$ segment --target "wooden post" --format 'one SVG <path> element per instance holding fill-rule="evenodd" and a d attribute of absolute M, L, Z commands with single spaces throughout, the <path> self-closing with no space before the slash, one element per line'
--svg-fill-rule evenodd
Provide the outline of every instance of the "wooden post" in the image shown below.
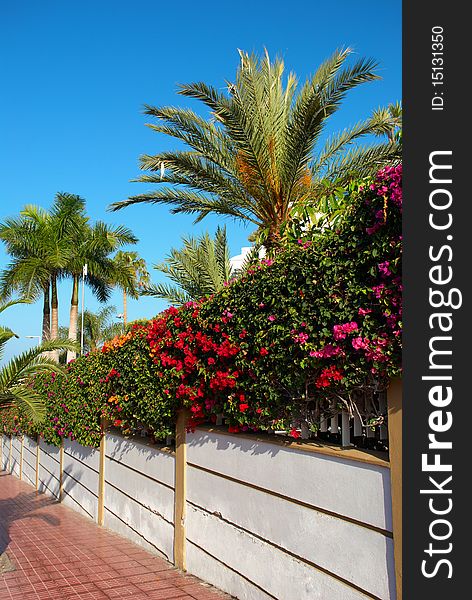
<path fill-rule="evenodd" d="M 392 509 L 394 552 L 396 584 L 396 596 L 397 600 L 402 600 L 402 380 L 398 378 L 391 381 L 387 393 L 390 467 L 391 483 Z"/>
<path fill-rule="evenodd" d="M 21 482 L 22 479 L 23 471 L 23 458 L 24 442 L 24 438 L 23 436 L 21 437 L 20 454 L 19 474 L 19 478 Z"/>
<path fill-rule="evenodd" d="M 97 522 L 99 526 L 103 526 L 104 522 L 104 508 L 105 486 L 105 470 L 106 448 L 106 423 L 103 417 L 100 424 L 101 430 L 101 434 L 99 452 L 99 474 L 98 497 Z"/>
<path fill-rule="evenodd" d="M 38 493 L 39 490 L 39 479 L 40 459 L 40 437 L 38 434 L 37 439 L 36 464 L 35 483 L 35 488 Z"/>
<path fill-rule="evenodd" d="M 63 475 L 64 453 L 64 440 L 62 439 L 59 452 L 59 471 L 60 469 L 59 478 L 59 495 L 58 499 L 61 503 L 63 499 Z"/>
<path fill-rule="evenodd" d="M 186 435 L 186 428 L 190 412 L 188 409 L 183 409 L 178 412 L 176 427 L 176 436 L 175 441 L 176 445 L 175 456 L 175 479 L 174 502 L 174 563 L 176 567 L 184 571 L 186 570 L 185 539 L 186 540 L 185 528 L 186 506 Z"/>

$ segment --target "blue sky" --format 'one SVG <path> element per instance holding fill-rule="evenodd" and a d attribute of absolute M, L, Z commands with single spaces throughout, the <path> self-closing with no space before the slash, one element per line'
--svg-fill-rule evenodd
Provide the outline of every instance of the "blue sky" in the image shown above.
<path fill-rule="evenodd" d="M 27 202 L 48 207 L 59 190 L 84 196 L 91 218 L 129 226 L 140 240 L 136 248 L 147 261 L 155 282 L 160 278 L 151 265 L 162 260 L 172 246 L 179 246 L 181 235 L 215 230 L 224 221 L 211 217 L 194 227 L 192 217 L 170 214 L 166 207 L 138 205 L 114 214 L 106 212 L 108 204 L 148 190 L 148 185 L 129 182 L 138 175 L 138 155 L 173 147 L 173 142 L 145 127 L 142 104 L 199 106 L 175 94 L 177 83 L 202 80 L 221 88 L 233 78 L 238 62 L 237 48 L 261 53 L 265 46 L 271 55 L 280 54 L 284 57 L 287 71 L 293 70 L 302 81 L 339 46 L 351 46 L 359 56 L 372 56 L 380 62 L 378 72 L 383 79 L 353 91 L 332 123 L 334 129 L 341 129 L 368 115 L 373 108 L 401 98 L 401 4 L 400 0 L 311 2 L 208 2 L 139 3 L 121 0 L 27 0 L 0 3 L 0 59 L 3 89 L 0 98 L 0 219 L 17 214 Z M 23 336 L 41 334 L 41 303 L 14 308 L 1 316 L 21 337 L 10 343 L 8 354 L 20 352 L 36 342 Z M 151 317 L 166 305 L 152 299 L 130 301 L 129 318 Z M 227 227 L 232 254 L 238 254 L 251 230 L 228 220 Z M 69 281 L 60 286 L 60 324 L 68 324 Z M 85 305 L 95 310 L 98 306 L 88 291 Z M 9 261 L 0 246 L 0 269 Z M 120 293 L 116 293 L 110 301 L 120 310 Z"/>

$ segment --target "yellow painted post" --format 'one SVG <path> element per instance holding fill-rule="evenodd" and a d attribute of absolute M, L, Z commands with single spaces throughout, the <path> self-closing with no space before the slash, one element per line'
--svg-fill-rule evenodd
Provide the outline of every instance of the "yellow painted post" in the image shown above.
<path fill-rule="evenodd" d="M 175 479 L 174 502 L 174 563 L 176 567 L 184 571 L 186 570 L 186 560 L 185 543 L 186 537 L 185 528 L 186 506 L 186 469 L 187 465 L 186 428 L 190 412 L 188 409 L 183 409 L 178 412 L 175 442 L 176 446 L 175 453 Z"/>
<path fill-rule="evenodd" d="M 58 497 L 59 502 L 62 502 L 63 498 L 63 476 L 64 454 L 64 440 L 62 439 L 59 452 L 59 468 L 60 472 L 59 477 L 59 499 Z"/>
<path fill-rule="evenodd" d="M 39 491 L 39 479 L 40 459 L 40 437 L 38 434 L 37 439 L 36 464 L 35 483 L 35 487 L 36 491 Z"/>
<path fill-rule="evenodd" d="M 104 510 L 105 488 L 105 470 L 106 448 L 106 423 L 104 418 L 101 418 L 101 434 L 99 454 L 99 475 L 98 498 L 97 520 L 98 526 L 103 526 L 104 522 Z"/>
<path fill-rule="evenodd" d="M 387 393 L 390 467 L 391 483 L 392 509 L 394 553 L 397 600 L 402 600 L 402 380 L 398 378 L 391 381 Z"/>
<path fill-rule="evenodd" d="M 23 470 L 23 452 L 24 442 L 24 438 L 25 437 L 21 436 L 20 455 L 19 475 L 19 479 L 22 480 Z"/>

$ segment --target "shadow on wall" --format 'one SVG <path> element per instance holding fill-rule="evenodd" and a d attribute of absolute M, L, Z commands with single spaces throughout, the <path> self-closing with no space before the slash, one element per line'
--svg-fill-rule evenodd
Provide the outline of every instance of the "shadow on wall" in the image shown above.
<path fill-rule="evenodd" d="M 11 540 L 9 534 L 11 525 L 16 521 L 24 519 L 41 519 L 51 525 L 56 526 L 60 525 L 60 520 L 56 517 L 47 513 L 38 512 L 58 502 L 56 499 L 33 492 L 19 492 L 16 496 L 4 498 L 0 492 L 0 555 L 6 550 Z M 5 471 L 0 474 L 0 487 L 2 484 L 2 478 L 9 476 Z"/>
<path fill-rule="evenodd" d="M 113 459 L 119 462 L 124 462 L 124 457 L 131 452 L 136 453 L 137 451 L 139 455 L 143 456 L 146 462 L 150 461 L 155 457 L 157 452 L 161 452 L 165 449 L 169 450 L 169 447 L 164 444 L 158 444 L 152 443 L 144 437 L 138 436 L 123 437 L 116 430 L 110 429 L 105 433 L 113 440 L 114 450 L 107 448 L 107 454 Z"/>
<path fill-rule="evenodd" d="M 274 459 L 281 452 L 288 452 L 300 455 L 307 455 L 306 449 L 293 447 L 297 442 L 293 440 L 281 439 L 267 440 L 256 438 L 252 440 L 248 436 L 242 437 L 227 435 L 220 435 L 216 433 L 198 430 L 188 438 L 189 445 L 196 447 L 213 447 L 220 451 L 232 449 L 248 453 L 252 456 L 267 455 Z M 382 480 L 383 498 L 385 514 L 391 515 L 390 480 L 390 470 L 383 467 L 378 467 L 342 456 L 324 455 L 317 452 L 316 457 L 318 461 L 325 462 L 328 468 L 330 463 L 350 464 L 360 471 L 377 471 Z M 310 446 L 324 448 L 322 444 L 310 439 Z"/>

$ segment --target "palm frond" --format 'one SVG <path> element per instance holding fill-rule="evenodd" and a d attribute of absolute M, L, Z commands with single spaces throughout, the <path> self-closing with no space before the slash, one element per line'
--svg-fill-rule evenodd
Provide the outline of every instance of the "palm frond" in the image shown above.
<path fill-rule="evenodd" d="M 179 86 L 178 94 L 198 101 L 211 112 L 208 119 L 187 108 L 145 106 L 145 113 L 156 120 L 146 125 L 156 132 L 172 137 L 184 145 L 184 149 L 140 156 L 140 167 L 146 173 L 137 178 L 135 182 L 155 184 L 159 188 L 112 204 L 109 209 L 115 211 L 139 203 L 161 204 L 170 207 L 171 213 L 193 214 L 197 223 L 211 213 L 249 222 L 255 225 L 266 246 L 277 246 L 282 226 L 290 221 L 292 207 L 314 199 L 327 176 L 348 179 L 356 173 L 354 158 L 359 157 L 359 176 L 397 155 L 394 147 L 388 153 L 381 145 L 368 147 L 363 152 L 354 148 L 355 143 L 370 135 L 387 135 L 393 147 L 398 140 L 392 134 L 392 126 L 401 120 L 401 108 L 391 104 L 387 112 L 379 110 L 350 128 L 331 137 L 322 149 L 318 150 L 330 117 L 340 109 L 348 93 L 359 86 L 377 80 L 377 63 L 371 58 L 352 59 L 350 48 L 341 48 L 319 66 L 314 75 L 300 87 L 294 74 L 285 75 L 283 61 L 278 58 L 272 61 L 266 51 L 262 58 L 239 50 L 240 62 L 234 82 L 226 82 L 226 89 L 221 91 L 203 82 L 195 82 Z"/>
<path fill-rule="evenodd" d="M 26 417 L 35 423 L 41 422 L 44 418 L 46 414 L 46 408 L 41 395 L 28 386 L 26 385 L 15 385 L 9 389 L 7 393 L 0 392 L 0 407 L 19 407 L 24 412 Z"/>

